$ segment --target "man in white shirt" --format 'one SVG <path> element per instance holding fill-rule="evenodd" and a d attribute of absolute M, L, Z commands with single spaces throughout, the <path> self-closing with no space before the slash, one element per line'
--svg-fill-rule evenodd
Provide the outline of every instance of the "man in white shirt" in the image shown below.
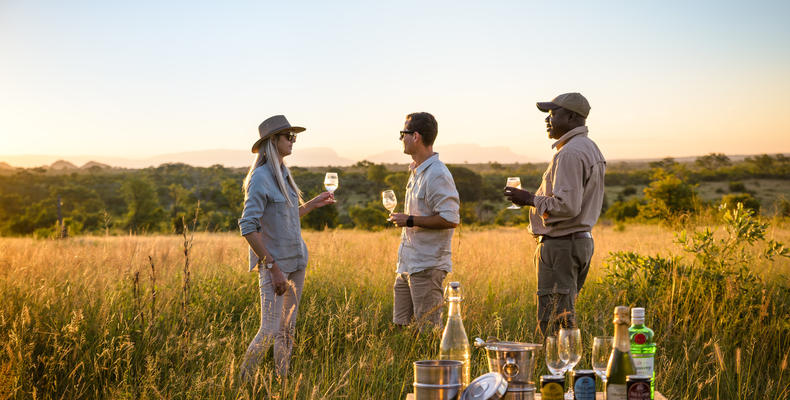
<path fill-rule="evenodd" d="M 397 274 L 394 286 L 393 324 L 407 325 L 414 321 L 421 325 L 427 321 L 437 327 L 441 326 L 441 311 L 443 303 L 443 281 L 447 273 L 451 272 L 451 242 L 454 229 L 460 221 L 459 211 L 460 201 L 452 175 L 433 150 L 433 144 L 438 131 L 436 119 L 429 113 L 421 112 L 408 115 L 400 135 L 405 154 L 409 154 L 413 160 L 410 166 L 410 174 L 406 189 L 404 213 L 393 213 L 389 219 L 397 226 L 402 227 L 401 242 L 398 253 Z"/>

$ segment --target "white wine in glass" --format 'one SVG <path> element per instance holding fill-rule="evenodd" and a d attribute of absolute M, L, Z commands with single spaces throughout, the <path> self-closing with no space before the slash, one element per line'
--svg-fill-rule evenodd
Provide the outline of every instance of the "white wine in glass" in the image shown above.
<path fill-rule="evenodd" d="M 509 187 L 513 187 L 519 189 L 521 189 L 521 182 L 519 177 L 508 177 L 506 186 Z M 520 209 L 520 206 L 517 205 L 513 203 L 507 208 L 510 209 Z"/>
<path fill-rule="evenodd" d="M 336 189 L 337 189 L 339 185 L 338 176 L 336 172 L 327 172 L 325 176 L 324 185 L 327 191 L 333 194 Z"/>
<path fill-rule="evenodd" d="M 397 205 L 397 199 L 395 194 L 393 190 L 386 190 L 381 193 L 382 197 L 382 202 L 385 208 L 392 214 Z"/>

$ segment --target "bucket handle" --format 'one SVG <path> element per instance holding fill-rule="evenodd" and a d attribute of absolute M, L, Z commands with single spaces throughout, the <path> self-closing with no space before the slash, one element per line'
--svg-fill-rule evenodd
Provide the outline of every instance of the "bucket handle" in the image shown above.
<path fill-rule="evenodd" d="M 514 359 L 515 358 L 507 357 L 506 362 L 503 368 L 504 375 L 509 379 L 514 378 L 518 374 L 519 370 L 518 366 Z"/>

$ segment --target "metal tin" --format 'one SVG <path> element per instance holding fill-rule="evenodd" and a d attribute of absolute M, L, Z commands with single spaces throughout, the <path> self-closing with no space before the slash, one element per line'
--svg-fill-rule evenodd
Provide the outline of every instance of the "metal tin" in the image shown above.
<path fill-rule="evenodd" d="M 541 398 L 544 400 L 564 400 L 564 388 L 565 380 L 564 376 L 547 375 L 543 375 L 540 380 L 541 390 Z"/>
<path fill-rule="evenodd" d="M 646 375 L 628 375 L 626 378 L 626 391 L 628 400 L 651 400 L 651 377 Z"/>
<path fill-rule="evenodd" d="M 503 398 L 508 388 L 508 384 L 504 376 L 496 372 L 489 372 L 478 377 L 471 382 L 464 391 L 461 397 L 461 400 L 498 400 Z"/>
<path fill-rule="evenodd" d="M 595 400 L 596 390 L 595 383 L 596 385 L 596 376 L 594 370 L 573 370 L 573 382 L 574 400 Z"/>
<path fill-rule="evenodd" d="M 462 391 L 461 379 L 463 364 L 461 361 L 449 360 L 421 360 L 414 362 L 414 392 L 416 400 L 458 400 Z"/>

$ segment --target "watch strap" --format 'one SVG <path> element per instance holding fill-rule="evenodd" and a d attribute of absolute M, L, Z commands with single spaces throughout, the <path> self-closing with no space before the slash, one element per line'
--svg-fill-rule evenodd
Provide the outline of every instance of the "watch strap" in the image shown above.
<path fill-rule="evenodd" d="M 409 227 L 413 227 L 414 225 L 414 219 L 412 215 L 409 215 L 406 222 L 406 226 Z"/>

